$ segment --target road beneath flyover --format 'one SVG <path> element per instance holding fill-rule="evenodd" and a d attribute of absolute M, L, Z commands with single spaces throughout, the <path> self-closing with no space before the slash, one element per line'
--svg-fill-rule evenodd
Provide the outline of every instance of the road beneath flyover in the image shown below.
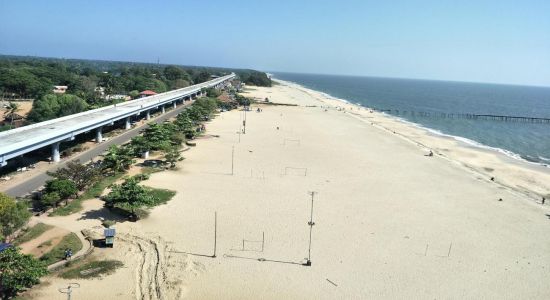
<path fill-rule="evenodd" d="M 140 126 L 137 126 L 118 135 L 110 138 L 106 141 L 90 149 L 80 153 L 76 156 L 72 156 L 54 165 L 42 172 L 34 175 L 22 182 L 3 191 L 2 192 L 13 197 L 22 197 L 36 190 L 44 185 L 47 180 L 52 178 L 46 174 L 49 171 L 54 171 L 65 166 L 68 161 L 79 160 L 82 162 L 87 162 L 99 156 L 112 145 L 120 145 L 129 141 L 134 137 L 140 134 L 140 132 L 147 124 L 147 123 Z M 168 119 L 176 116 L 180 112 L 188 107 L 193 103 L 187 103 L 169 111 L 149 121 L 148 123 L 161 123 Z"/>

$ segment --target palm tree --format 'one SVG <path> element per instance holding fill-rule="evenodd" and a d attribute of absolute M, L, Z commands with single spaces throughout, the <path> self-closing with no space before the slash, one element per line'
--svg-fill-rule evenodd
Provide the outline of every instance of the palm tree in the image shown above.
<path fill-rule="evenodd" d="M 9 118 L 10 120 L 10 128 L 13 124 L 14 116 L 15 112 L 19 110 L 20 109 L 18 104 L 17 103 L 9 102 L 7 108 L 6 112 L 4 114 L 5 118 Z"/>

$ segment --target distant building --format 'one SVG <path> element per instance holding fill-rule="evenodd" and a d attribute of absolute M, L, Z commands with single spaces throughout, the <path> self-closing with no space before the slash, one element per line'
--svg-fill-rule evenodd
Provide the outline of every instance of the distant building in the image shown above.
<path fill-rule="evenodd" d="M 54 86 L 53 92 L 57 94 L 62 94 L 66 93 L 66 92 L 68 88 L 68 86 Z"/>
<path fill-rule="evenodd" d="M 158 93 L 155 92 L 150 90 L 146 90 L 139 93 L 139 98 L 142 98 L 155 95 Z"/>
<path fill-rule="evenodd" d="M 131 96 L 127 95 L 120 94 L 117 94 L 113 95 L 106 95 L 105 98 L 107 100 L 122 100 L 126 101 L 131 100 Z"/>
<path fill-rule="evenodd" d="M 94 90 L 96 94 L 100 95 L 102 97 L 106 96 L 105 95 L 105 88 L 103 87 L 96 87 Z"/>

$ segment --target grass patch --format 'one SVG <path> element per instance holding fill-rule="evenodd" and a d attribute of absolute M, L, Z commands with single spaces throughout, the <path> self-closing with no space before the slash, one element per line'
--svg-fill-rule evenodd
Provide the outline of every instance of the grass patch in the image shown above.
<path fill-rule="evenodd" d="M 19 245 L 29 241 L 36 238 L 42 234 L 46 231 L 54 227 L 43 223 L 39 223 L 34 226 L 25 231 L 25 232 L 14 240 L 14 245 Z"/>
<path fill-rule="evenodd" d="M 70 202 L 66 206 L 58 208 L 52 212 L 49 216 L 66 216 L 71 214 L 76 213 L 82 210 L 82 202 L 86 200 L 92 199 L 100 196 L 106 188 L 126 174 L 124 173 L 119 173 L 119 174 L 108 176 L 103 178 L 92 186 L 76 199 Z"/>
<path fill-rule="evenodd" d="M 154 196 L 157 201 L 154 205 L 154 206 L 166 203 L 167 202 L 172 199 L 176 192 L 171 190 L 163 189 L 150 188 L 150 193 Z"/>
<path fill-rule="evenodd" d="M 52 245 L 52 241 L 51 240 L 47 240 L 49 241 L 46 241 L 37 246 L 37 248 L 41 248 L 45 246 L 50 246 Z"/>
<path fill-rule="evenodd" d="M 114 273 L 115 270 L 123 266 L 122 262 L 115 260 L 106 260 L 102 261 L 92 261 L 70 269 L 58 275 L 62 278 L 67 279 L 86 279 L 90 278 L 99 277 L 103 275 L 108 275 Z"/>
<path fill-rule="evenodd" d="M 159 167 L 152 167 L 146 166 L 148 167 L 142 167 L 141 169 L 141 173 L 144 174 L 149 175 L 155 173 L 164 171 L 166 169 Z"/>
<path fill-rule="evenodd" d="M 150 208 L 163 204 L 171 200 L 176 193 L 177 192 L 165 189 L 158 189 L 149 187 L 145 187 L 148 192 L 154 197 L 155 201 L 149 206 L 145 206 L 135 209 L 133 214 L 127 209 L 115 206 L 110 208 L 112 212 L 121 216 L 126 217 L 134 221 L 147 218 L 150 213 Z M 104 225 L 109 225 L 108 223 Z"/>
<path fill-rule="evenodd" d="M 55 246 L 52 250 L 40 257 L 40 260 L 44 262 L 48 265 L 52 264 L 56 262 L 64 259 L 64 253 L 67 248 L 71 249 L 74 256 L 78 251 L 82 249 L 82 244 L 78 236 L 74 233 L 69 233 L 68 235 L 64 236 L 60 243 Z"/>

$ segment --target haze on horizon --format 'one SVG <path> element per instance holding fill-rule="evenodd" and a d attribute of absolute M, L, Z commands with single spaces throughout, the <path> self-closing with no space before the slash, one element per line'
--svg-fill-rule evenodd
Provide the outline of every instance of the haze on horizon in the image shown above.
<path fill-rule="evenodd" d="M 448 80 L 550 86 L 550 1 L 472 1 L 468 3 L 456 1 L 393 1 L 387 4 L 380 1 L 210 1 L 203 3 L 188 1 L 165 1 L 161 3 L 146 1 L 12 1 L 0 0 L 0 54 L 147 62 L 173 64 L 244 68 L 268 71 Z"/>

